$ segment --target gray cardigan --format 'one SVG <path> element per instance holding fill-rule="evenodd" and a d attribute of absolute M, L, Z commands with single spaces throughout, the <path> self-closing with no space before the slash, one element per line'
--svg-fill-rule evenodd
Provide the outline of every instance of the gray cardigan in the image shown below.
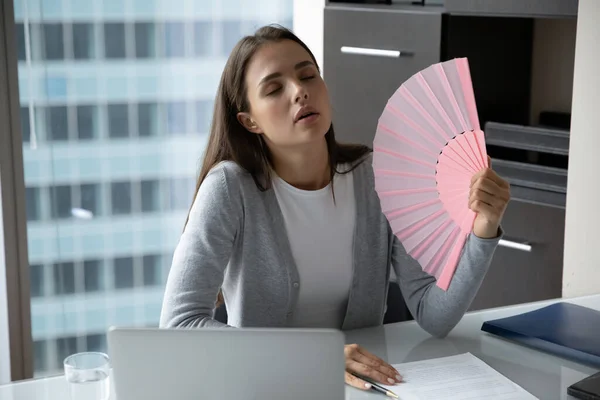
<path fill-rule="evenodd" d="M 167 282 L 160 322 L 160 327 L 220 327 L 224 325 L 212 318 L 218 291 L 222 286 L 228 314 L 228 325 L 236 327 L 287 327 L 294 310 L 301 284 L 287 237 L 282 215 L 273 190 L 260 191 L 249 173 L 233 162 L 223 162 L 211 170 L 200 188 L 191 210 L 189 221 L 176 248 Z M 434 336 L 443 337 L 456 325 L 466 311 L 480 287 L 500 238 L 484 239 L 469 235 L 449 289 L 445 292 L 436 286 L 434 278 L 423 272 L 417 262 L 407 254 L 401 243 L 393 234 L 383 213 L 375 190 L 371 155 L 353 171 L 357 213 L 354 236 L 353 278 L 342 330 L 347 330 L 381 325 L 384 317 L 391 264 L 409 310 L 421 327 Z"/>

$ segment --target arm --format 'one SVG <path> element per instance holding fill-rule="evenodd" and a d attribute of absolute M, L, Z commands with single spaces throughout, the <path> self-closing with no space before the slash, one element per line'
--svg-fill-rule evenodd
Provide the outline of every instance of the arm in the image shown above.
<path fill-rule="evenodd" d="M 444 291 L 436 286 L 435 278 L 424 272 L 417 261 L 407 254 L 401 242 L 394 236 L 394 242 L 392 252 L 392 265 L 398 278 L 398 282 L 407 305 L 412 314 L 421 327 L 434 336 L 439 337 L 444 337 L 454 328 L 467 310 L 476 295 L 488 269 L 493 255 L 502 234 L 500 229 L 498 237 L 489 239 L 480 238 L 472 234 L 468 237 L 455 272 L 448 290 Z"/>
<path fill-rule="evenodd" d="M 167 281 L 160 321 L 160 327 L 219 327 L 228 326 L 212 319 L 218 291 L 223 282 L 224 272 L 230 258 L 239 223 L 239 212 L 230 197 L 224 168 L 217 168 L 210 172 L 201 185 L 190 211 L 189 220 L 176 248 Z"/>

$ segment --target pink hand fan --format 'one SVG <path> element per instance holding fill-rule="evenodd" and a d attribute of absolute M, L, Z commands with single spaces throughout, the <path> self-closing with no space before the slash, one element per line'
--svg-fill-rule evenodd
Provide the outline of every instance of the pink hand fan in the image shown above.
<path fill-rule="evenodd" d="M 475 214 L 468 206 L 471 176 L 488 165 L 484 136 L 480 128 L 467 58 L 461 58 L 435 64 L 409 78 L 390 98 L 379 120 L 374 141 L 373 163 L 376 190 L 384 213 L 393 231 L 410 255 L 419 262 L 423 270 L 437 279 L 437 285 L 444 290 L 448 288 L 467 237 L 472 230 Z"/>

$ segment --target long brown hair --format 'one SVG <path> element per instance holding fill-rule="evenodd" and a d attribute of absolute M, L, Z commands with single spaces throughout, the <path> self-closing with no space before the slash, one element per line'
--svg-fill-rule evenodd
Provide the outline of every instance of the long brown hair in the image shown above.
<path fill-rule="evenodd" d="M 268 148 L 262 136 L 248 131 L 237 119 L 237 113 L 249 111 L 245 77 L 249 62 L 258 49 L 264 44 L 286 40 L 294 41 L 306 50 L 317 68 L 317 62 L 312 52 L 296 35 L 286 28 L 276 25 L 269 25 L 258 29 L 253 35 L 243 37 L 232 50 L 224 68 L 217 91 L 208 144 L 205 150 L 192 204 L 203 181 L 214 166 L 223 161 L 234 161 L 250 173 L 260 191 L 264 191 L 270 189 L 272 174 L 272 163 Z M 332 124 L 325 136 L 327 144 L 331 179 L 338 173 L 346 173 L 355 168 L 363 157 L 372 150 L 367 146 L 355 144 L 341 144 L 336 141 Z M 349 163 L 353 165 L 350 169 L 342 172 L 338 171 L 337 166 L 341 163 Z M 189 212 L 185 224 L 189 221 Z M 219 302 L 221 297 L 219 292 Z"/>

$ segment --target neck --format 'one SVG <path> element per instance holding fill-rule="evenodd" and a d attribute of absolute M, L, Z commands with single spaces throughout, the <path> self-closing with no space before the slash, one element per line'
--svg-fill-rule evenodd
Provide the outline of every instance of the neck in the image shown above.
<path fill-rule="evenodd" d="M 303 190 L 316 190 L 321 189 L 328 185 L 330 181 L 330 171 L 327 145 L 324 137 L 318 146 L 308 146 L 302 149 L 271 149 L 275 171 L 277 175 L 291 185 Z"/>

